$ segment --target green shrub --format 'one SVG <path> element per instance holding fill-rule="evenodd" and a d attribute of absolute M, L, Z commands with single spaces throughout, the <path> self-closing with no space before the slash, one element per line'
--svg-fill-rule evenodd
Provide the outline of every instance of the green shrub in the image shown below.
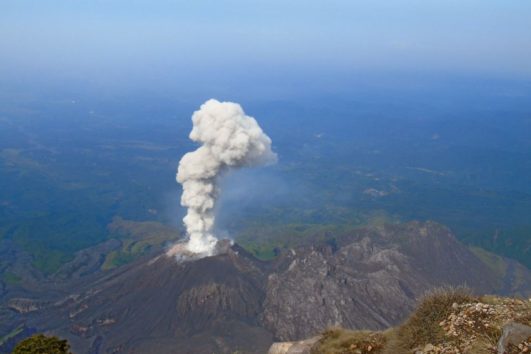
<path fill-rule="evenodd" d="M 13 351 L 13 354 L 71 354 L 70 350 L 70 346 L 66 340 L 62 340 L 54 336 L 45 336 L 41 334 L 36 334 L 24 340 L 18 344 Z"/>

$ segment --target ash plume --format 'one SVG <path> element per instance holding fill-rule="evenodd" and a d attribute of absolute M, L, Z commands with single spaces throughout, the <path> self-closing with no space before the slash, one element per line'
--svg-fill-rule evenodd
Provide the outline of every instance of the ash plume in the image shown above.
<path fill-rule="evenodd" d="M 187 208 L 187 213 L 183 220 L 187 232 L 188 240 L 185 244 L 175 245 L 167 254 L 174 255 L 183 250 L 195 254 L 207 256 L 214 254 L 218 240 L 214 234 L 215 215 L 214 210 L 220 191 L 218 183 L 220 176 L 230 169 L 234 169 L 271 164 L 276 162 L 277 156 L 271 149 L 271 140 L 262 130 L 254 118 L 246 115 L 240 105 L 232 102 L 220 102 L 211 98 L 203 104 L 192 116 L 193 128 L 189 136 L 191 140 L 201 144 L 196 150 L 185 154 L 180 161 L 176 178 L 178 183 L 182 184 L 183 192 L 181 199 L 181 205 Z"/>

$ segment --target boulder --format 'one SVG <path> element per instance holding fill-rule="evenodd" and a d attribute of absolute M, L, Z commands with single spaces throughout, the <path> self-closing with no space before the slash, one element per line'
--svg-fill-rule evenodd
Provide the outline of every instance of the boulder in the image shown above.
<path fill-rule="evenodd" d="M 310 354 L 313 346 L 320 340 L 321 336 L 317 336 L 306 340 L 293 342 L 281 342 L 275 343 L 269 348 L 268 354 Z"/>
<path fill-rule="evenodd" d="M 508 351 L 508 346 L 511 344 L 516 346 L 531 336 L 531 327 L 526 325 L 521 324 L 516 322 L 510 322 L 503 326 L 502 330 L 502 334 L 498 342 L 497 349 L 499 354 L 506 354 Z"/>

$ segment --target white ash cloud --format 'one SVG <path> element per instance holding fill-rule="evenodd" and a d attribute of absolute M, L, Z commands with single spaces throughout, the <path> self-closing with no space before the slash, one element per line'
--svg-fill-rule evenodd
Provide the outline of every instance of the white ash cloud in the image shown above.
<path fill-rule="evenodd" d="M 254 118 L 246 115 L 239 103 L 222 102 L 212 99 L 204 103 L 192 116 L 193 128 L 189 136 L 191 140 L 201 144 L 197 150 L 185 154 L 180 161 L 177 174 L 177 182 L 183 185 L 183 193 L 181 199 L 181 205 L 187 208 L 187 213 L 183 220 L 189 238 L 185 246 L 186 250 L 193 253 L 208 255 L 212 255 L 218 240 L 214 234 L 215 215 L 214 210 L 219 193 L 219 177 L 229 169 L 233 169 L 271 164 L 276 162 L 277 156 L 271 149 L 271 140 L 262 130 Z M 175 253 L 170 250 L 170 254 Z"/>

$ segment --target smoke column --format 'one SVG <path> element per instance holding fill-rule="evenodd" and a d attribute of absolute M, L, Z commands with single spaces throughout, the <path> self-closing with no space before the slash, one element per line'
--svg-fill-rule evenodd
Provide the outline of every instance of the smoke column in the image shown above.
<path fill-rule="evenodd" d="M 254 118 L 246 115 L 240 105 L 232 102 L 222 102 L 212 99 L 204 103 L 192 116 L 193 128 L 189 136 L 190 139 L 201 144 L 197 150 L 185 154 L 180 161 L 177 173 L 177 182 L 183 185 L 183 193 L 181 199 L 181 205 L 187 208 L 187 213 L 183 220 L 189 238 L 185 246 L 188 251 L 199 254 L 212 255 L 218 240 L 213 233 L 215 219 L 214 210 L 217 198 L 220 192 L 218 185 L 219 178 L 226 170 L 271 164 L 276 162 L 277 156 L 271 149 L 271 140 L 262 130 Z"/>

